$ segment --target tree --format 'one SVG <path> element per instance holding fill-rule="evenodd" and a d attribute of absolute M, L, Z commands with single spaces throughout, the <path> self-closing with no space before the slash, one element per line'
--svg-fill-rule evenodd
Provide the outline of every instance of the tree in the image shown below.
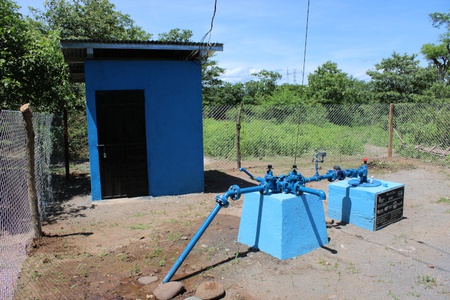
<path fill-rule="evenodd" d="M 245 95 L 245 87 L 243 83 L 239 82 L 234 84 L 227 82 L 226 81 L 220 89 L 220 92 L 218 93 L 219 97 L 219 104 L 224 105 L 238 105 L 243 102 Z"/>
<path fill-rule="evenodd" d="M 433 27 L 437 28 L 441 28 L 441 26 L 445 26 L 446 28 L 446 32 L 440 35 L 440 40 L 444 42 L 449 43 L 450 41 L 450 13 L 443 13 L 438 12 L 429 14 Z"/>
<path fill-rule="evenodd" d="M 262 70 L 257 73 L 255 73 L 251 74 L 259 79 L 259 88 L 258 93 L 263 96 L 270 96 L 275 90 L 277 86 L 277 81 L 281 79 L 282 77 L 280 73 L 272 71 L 264 70 Z"/>
<path fill-rule="evenodd" d="M 220 76 L 225 73 L 225 69 L 218 66 L 217 61 L 209 59 L 204 63 L 202 65 L 202 87 L 203 105 L 209 105 L 226 104 L 227 101 L 223 101 L 219 95 L 224 83 L 220 78 Z"/>
<path fill-rule="evenodd" d="M 357 97 L 357 91 L 355 88 L 357 80 L 354 79 L 346 73 L 339 69 L 337 64 L 331 61 L 327 61 L 310 75 L 308 77 L 308 85 L 310 100 L 312 103 L 331 104 L 341 104 L 356 103 L 361 101 Z"/>
<path fill-rule="evenodd" d="M 450 85 L 448 84 L 443 83 L 439 82 L 435 82 L 418 97 L 418 101 L 421 102 L 429 103 L 444 102 L 450 102 Z"/>
<path fill-rule="evenodd" d="M 282 78 L 281 74 L 277 72 L 265 70 L 260 71 L 251 75 L 259 79 L 249 81 L 244 84 L 244 96 L 243 101 L 247 104 L 251 104 L 255 105 L 260 104 L 267 103 L 275 90 L 277 86 L 277 81 Z"/>
<path fill-rule="evenodd" d="M 450 53 L 448 45 L 444 43 L 437 45 L 430 43 L 428 44 L 424 44 L 421 49 L 421 53 L 424 55 L 427 60 L 433 63 L 437 73 L 437 80 L 440 82 L 448 82 L 447 73 L 450 66 Z"/>
<path fill-rule="evenodd" d="M 450 13 L 441 13 L 437 12 L 429 14 L 433 27 L 438 28 L 445 26 L 447 31 L 440 35 L 440 44 L 428 43 L 430 44 L 424 44 L 421 49 L 421 52 L 429 62 L 433 63 L 436 69 L 437 73 L 437 78 L 439 82 L 446 82 L 448 85 L 449 81 L 447 75 L 450 65 Z"/>
<path fill-rule="evenodd" d="M 53 111 L 62 106 L 72 98 L 68 83 L 68 71 L 59 47 L 59 39 L 56 32 L 50 31 L 45 35 L 33 29 L 18 11 L 19 7 L 10 0 L 0 0 L 0 11 L 1 15 L 0 22 L 0 99 L 2 108 L 17 109 L 25 102 L 30 102 L 33 108 L 38 111 L 40 110 Z"/>
<path fill-rule="evenodd" d="M 171 30 L 167 33 L 158 34 L 158 40 L 162 42 L 191 42 L 191 39 L 194 33 L 190 30 L 176 28 Z"/>
<path fill-rule="evenodd" d="M 285 105 L 297 105 L 306 103 L 308 98 L 307 99 L 308 87 L 306 86 L 295 84 L 289 84 L 285 83 L 276 87 L 272 94 L 268 99 L 266 104 L 274 106 Z"/>
<path fill-rule="evenodd" d="M 384 59 L 379 63 L 375 65 L 375 70 L 368 70 L 367 73 L 371 78 L 371 82 L 375 98 L 382 103 L 396 103 L 415 102 L 419 99 L 416 97 L 420 95 L 435 82 L 434 76 L 430 68 L 423 68 L 419 66 L 419 62 L 416 58 L 416 54 L 408 55 L 409 54 L 400 55 L 394 52 L 390 58 Z"/>
<path fill-rule="evenodd" d="M 117 11 L 115 5 L 107 0 L 46 0 L 44 3 L 44 10 L 42 11 L 34 8 L 30 8 L 35 26 L 42 32 L 46 33 L 50 31 L 59 31 L 62 39 L 82 39 L 105 40 L 148 40 L 153 36 L 146 32 L 140 27 L 135 25 L 130 16 Z"/>

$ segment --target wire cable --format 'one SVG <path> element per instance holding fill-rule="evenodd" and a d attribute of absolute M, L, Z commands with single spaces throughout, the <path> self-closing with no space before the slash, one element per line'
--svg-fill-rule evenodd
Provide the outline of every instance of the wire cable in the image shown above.
<path fill-rule="evenodd" d="M 305 66 L 306 62 L 307 44 L 308 36 L 309 22 L 310 4 L 310 0 L 308 0 L 307 5 L 307 13 L 306 22 L 305 37 L 304 50 L 303 57 L 302 76 L 302 87 L 304 84 Z M 299 139 L 300 129 L 300 121 L 299 119 L 298 129 L 297 127 L 296 145 L 294 155 L 294 165 L 298 164 L 297 163 L 297 155 Z"/>
<path fill-rule="evenodd" d="M 211 48 L 210 40 L 211 40 L 212 31 L 214 27 L 214 22 L 217 10 L 217 4 L 218 0 L 215 0 L 214 3 L 214 9 L 213 14 L 211 20 L 210 28 L 206 34 L 203 37 L 200 42 L 200 63 L 203 63 L 207 61 L 208 57 L 208 48 Z M 208 43 L 207 41 L 206 51 L 202 51 L 202 44 L 204 44 L 208 36 Z M 203 54 L 204 52 L 205 54 L 205 55 Z"/>
<path fill-rule="evenodd" d="M 203 42 L 205 41 L 207 36 L 209 35 L 208 44 L 210 44 L 211 34 L 214 27 L 214 22 L 217 10 L 217 1 L 219 0 L 215 0 L 214 7 L 213 15 L 211 21 L 211 23 L 209 31 L 205 34 L 201 40 L 201 43 L 205 43 Z"/>
<path fill-rule="evenodd" d="M 310 4 L 310 0 L 308 0 L 307 9 L 306 27 L 305 34 L 304 53 L 303 57 L 303 61 L 302 80 L 302 85 L 304 85 L 305 66 L 306 61 L 307 43 L 308 38 L 309 20 Z"/>

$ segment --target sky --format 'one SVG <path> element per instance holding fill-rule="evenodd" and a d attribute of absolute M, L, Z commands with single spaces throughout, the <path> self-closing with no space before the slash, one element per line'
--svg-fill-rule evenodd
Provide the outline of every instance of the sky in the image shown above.
<path fill-rule="evenodd" d="M 429 18 L 429 13 L 438 12 L 450 13 L 450 0 L 310 0 L 306 56 L 304 58 L 308 0 L 218 0 L 210 41 L 224 44 L 223 52 L 217 52 L 213 59 L 226 71 L 221 79 L 234 83 L 257 79 L 250 74 L 263 70 L 276 71 L 284 77 L 278 83 L 307 83 L 308 74 L 313 72 L 326 61 L 335 62 L 342 71 L 360 80 L 370 80 L 365 71 L 372 69 L 383 59 L 391 57 L 394 51 L 400 54 L 417 54 L 422 66 L 426 66 L 427 62 L 420 54 L 421 45 L 428 43 L 437 43 L 440 33 L 444 32 L 444 28 L 438 29 L 434 28 Z M 214 9 L 215 0 L 109 0 L 120 11 L 131 16 L 136 25 L 153 34 L 153 39 L 158 39 L 158 34 L 168 32 L 173 28 L 188 29 L 194 33 L 193 42 L 200 42 L 204 35 L 210 30 Z M 44 0 L 15 0 L 24 15 L 28 14 L 28 7 L 42 8 Z"/>

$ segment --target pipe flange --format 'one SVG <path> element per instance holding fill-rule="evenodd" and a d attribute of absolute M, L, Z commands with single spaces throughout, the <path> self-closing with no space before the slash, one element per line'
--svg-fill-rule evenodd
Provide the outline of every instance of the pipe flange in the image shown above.
<path fill-rule="evenodd" d="M 229 191 L 233 191 L 234 193 L 234 195 L 230 195 L 230 198 L 235 201 L 239 199 L 240 199 L 241 195 L 241 191 L 239 186 L 237 185 L 232 185 L 231 187 L 230 185 Z"/>
<path fill-rule="evenodd" d="M 225 199 L 219 195 L 217 195 L 215 200 L 217 204 L 218 203 L 221 207 L 227 208 L 229 206 L 229 202 Z"/>
<path fill-rule="evenodd" d="M 303 191 L 299 188 L 302 186 L 303 186 L 299 181 L 296 185 L 295 183 L 294 190 L 295 194 L 298 196 L 302 195 L 303 193 Z"/>

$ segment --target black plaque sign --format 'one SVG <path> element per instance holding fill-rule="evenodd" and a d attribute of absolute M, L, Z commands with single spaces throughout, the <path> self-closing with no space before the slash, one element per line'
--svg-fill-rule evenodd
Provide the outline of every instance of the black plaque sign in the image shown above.
<path fill-rule="evenodd" d="M 404 186 L 402 186 L 397 188 L 380 193 L 376 194 L 375 220 L 375 226 L 374 231 L 382 228 L 403 218 L 404 196 Z"/>

